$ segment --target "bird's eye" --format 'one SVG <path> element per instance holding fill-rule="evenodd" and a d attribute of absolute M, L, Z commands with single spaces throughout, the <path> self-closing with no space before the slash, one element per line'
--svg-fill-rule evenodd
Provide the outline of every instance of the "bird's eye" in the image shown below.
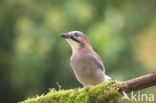
<path fill-rule="evenodd" d="M 80 35 L 80 34 L 76 32 L 75 34 L 74 32 L 75 37 L 79 37 Z"/>

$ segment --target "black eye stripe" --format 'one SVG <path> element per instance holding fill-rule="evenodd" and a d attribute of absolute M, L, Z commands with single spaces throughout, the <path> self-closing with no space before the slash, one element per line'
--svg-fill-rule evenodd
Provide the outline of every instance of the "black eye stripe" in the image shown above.
<path fill-rule="evenodd" d="M 71 39 L 79 43 L 80 41 L 75 38 L 71 36 L 70 37 Z"/>

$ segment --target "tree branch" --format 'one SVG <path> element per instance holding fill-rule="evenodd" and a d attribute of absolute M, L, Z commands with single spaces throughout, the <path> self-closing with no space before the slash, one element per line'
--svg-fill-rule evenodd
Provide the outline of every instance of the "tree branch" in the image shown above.
<path fill-rule="evenodd" d="M 145 75 L 141 77 L 126 81 L 122 82 L 123 86 L 124 84 L 125 86 L 119 89 L 119 91 L 121 94 L 123 90 L 124 91 L 127 93 L 134 91 L 140 90 L 146 88 L 151 87 L 156 85 L 156 72 L 153 72 L 153 73 Z"/>
<path fill-rule="evenodd" d="M 109 103 L 116 103 L 121 100 L 121 95 L 124 90 L 127 93 L 134 91 L 140 90 L 146 88 L 156 85 L 156 72 L 154 72 L 152 73 L 147 75 L 134 79 L 122 82 L 117 82 L 112 81 L 104 82 L 99 85 L 98 85 L 91 87 L 87 92 L 84 88 L 80 88 L 77 90 L 73 89 L 67 90 L 59 90 L 51 89 L 47 94 L 39 96 L 32 98 L 30 98 L 26 100 L 21 102 L 22 103 L 67 103 L 65 102 L 72 103 Z"/>

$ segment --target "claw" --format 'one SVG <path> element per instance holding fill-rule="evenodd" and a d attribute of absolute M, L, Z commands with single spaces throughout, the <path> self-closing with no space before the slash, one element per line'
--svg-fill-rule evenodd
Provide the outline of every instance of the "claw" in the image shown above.
<path fill-rule="evenodd" d="M 75 91 L 78 91 L 78 88 L 75 88 Z"/>
<path fill-rule="evenodd" d="M 85 88 L 85 91 L 89 91 L 90 86 L 89 86 Z"/>
<path fill-rule="evenodd" d="M 116 83 L 116 81 L 114 80 L 112 80 L 112 84 Z"/>

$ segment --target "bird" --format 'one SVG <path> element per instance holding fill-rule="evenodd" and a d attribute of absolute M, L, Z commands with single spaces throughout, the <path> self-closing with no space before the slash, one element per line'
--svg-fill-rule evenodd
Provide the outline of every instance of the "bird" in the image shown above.
<path fill-rule="evenodd" d="M 95 52 L 90 43 L 87 37 L 83 32 L 77 31 L 72 31 L 67 33 L 63 33 L 62 32 L 61 37 L 65 38 L 65 39 L 71 47 L 72 49 L 72 55 L 70 59 L 70 63 L 75 75 L 77 79 L 84 87 L 89 88 L 92 86 L 100 84 L 104 81 L 107 80 L 111 80 L 111 77 L 105 75 L 105 68 L 102 60 L 99 55 Z"/>

